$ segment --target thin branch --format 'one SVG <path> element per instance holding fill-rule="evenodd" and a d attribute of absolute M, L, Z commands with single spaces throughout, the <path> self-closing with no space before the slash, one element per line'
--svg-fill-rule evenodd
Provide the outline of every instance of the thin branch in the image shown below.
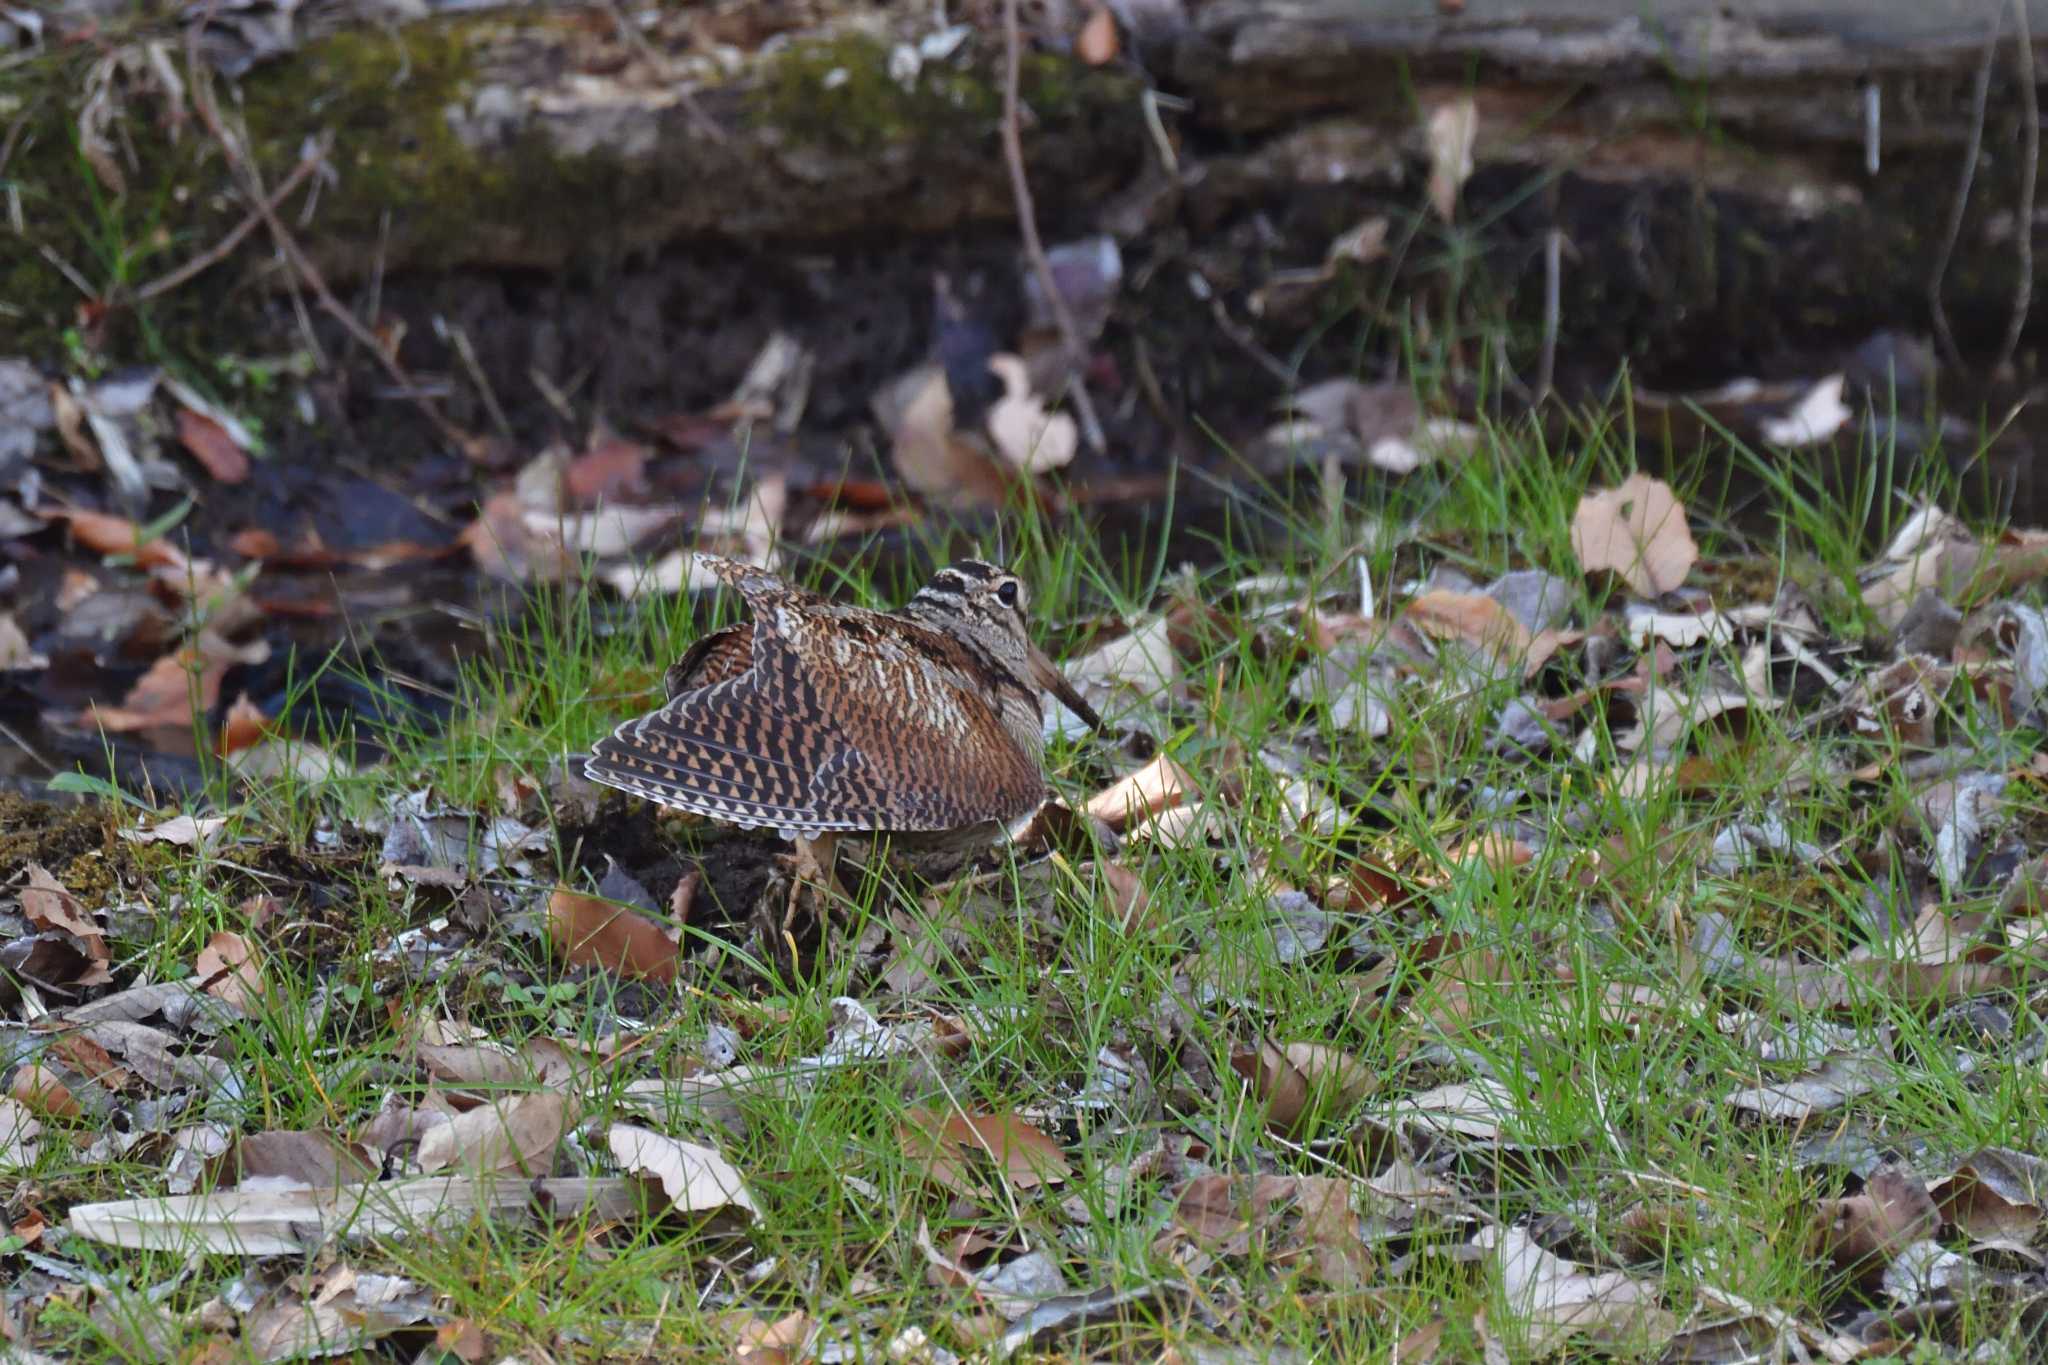
<path fill-rule="evenodd" d="M 1086 388 L 1084 366 L 1086 352 L 1076 324 L 1051 269 L 1036 226 L 1035 211 L 1025 169 L 1020 131 L 1019 88 L 1021 65 L 1018 0 L 1004 0 L 1005 68 L 1002 144 L 1012 186 L 1023 247 L 1061 335 L 1072 374 L 1071 391 L 1081 431 L 1091 450 L 1099 454 L 1107 449 L 1106 437 Z"/>
<path fill-rule="evenodd" d="M 228 256 L 252 230 L 263 221 L 263 212 L 254 209 L 211 248 L 164 275 L 138 288 L 132 295 L 132 302 L 143 302 L 176 288 Z M 324 141 L 322 145 L 307 154 L 271 194 L 267 204 L 275 212 L 324 160 L 326 148 Z"/>
<path fill-rule="evenodd" d="M 2018 280 L 2005 336 L 1992 369 L 1995 376 L 2008 375 L 2028 316 L 2034 281 L 2032 242 L 2037 169 L 2040 152 L 2039 114 L 2027 0 L 2015 0 L 2014 9 L 2018 40 L 2017 55 L 2025 116 L 2019 211 L 2015 235 L 2018 258 Z"/>
<path fill-rule="evenodd" d="M 209 71 L 203 67 L 198 49 L 199 23 L 186 28 L 186 49 L 195 109 L 265 222 L 273 240 L 298 277 L 314 292 L 322 308 L 360 345 L 370 353 L 445 441 L 459 450 L 468 450 L 471 440 L 420 393 L 398 360 L 352 312 L 338 301 L 311 260 L 305 255 L 262 191 L 260 177 L 243 152 L 239 138 L 222 124 L 213 96 Z"/>
<path fill-rule="evenodd" d="M 1929 305 L 1931 321 L 1946 364 L 1960 370 L 1964 363 L 1952 335 L 1941 294 L 1943 282 L 1961 231 L 1964 216 L 1981 148 L 1992 66 L 2003 25 L 2004 5 L 1995 3 L 1992 24 L 1975 78 L 1972 99 L 1971 129 L 1961 164 L 1960 180 L 1929 285 Z"/>

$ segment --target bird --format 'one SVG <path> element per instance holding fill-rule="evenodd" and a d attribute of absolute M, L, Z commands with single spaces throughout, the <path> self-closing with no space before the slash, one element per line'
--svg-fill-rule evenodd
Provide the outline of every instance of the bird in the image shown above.
<path fill-rule="evenodd" d="M 1028 635 L 1028 591 L 1018 575 L 982 559 L 963 559 L 941 568 L 897 611 L 850 606 L 796 587 L 764 569 L 715 556 L 698 555 L 699 562 L 745 599 L 751 618 L 700 637 L 664 675 L 667 701 L 596 743 L 584 765 L 589 778 L 658 803 L 745 828 L 769 828 L 796 842 L 798 876 L 784 928 L 794 913 L 796 887 L 806 880 L 830 890 L 841 837 L 883 835 L 946 848 L 987 846 L 1012 822 L 1040 808 L 1049 793 L 1042 762 L 1044 706 L 1050 694 L 1098 731 L 1102 720 Z"/>

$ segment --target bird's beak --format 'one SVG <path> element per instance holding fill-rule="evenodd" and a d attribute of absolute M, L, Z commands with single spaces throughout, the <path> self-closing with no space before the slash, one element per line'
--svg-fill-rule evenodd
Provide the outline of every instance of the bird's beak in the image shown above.
<path fill-rule="evenodd" d="M 1103 721 L 1093 708 L 1078 692 L 1057 665 L 1034 646 L 1030 652 L 1030 662 L 1039 685 L 1048 691 L 1098 733 L 1106 733 Z"/>

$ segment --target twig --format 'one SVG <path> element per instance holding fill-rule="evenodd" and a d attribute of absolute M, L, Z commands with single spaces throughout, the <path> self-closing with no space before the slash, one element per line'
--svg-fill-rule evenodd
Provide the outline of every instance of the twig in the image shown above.
<path fill-rule="evenodd" d="M 1231 317 L 1221 298 L 1212 295 L 1210 300 L 1212 314 L 1220 330 L 1262 368 L 1291 391 L 1298 383 L 1298 373 L 1262 346 L 1254 336 Z"/>
<path fill-rule="evenodd" d="M 623 41 L 643 60 L 648 63 L 662 83 L 674 90 L 691 121 L 714 142 L 723 145 L 730 141 L 725 132 L 697 103 L 692 92 L 672 70 L 666 58 L 656 50 L 626 14 L 618 0 L 601 0 L 614 21 Z"/>
<path fill-rule="evenodd" d="M 2019 214 L 2015 235 L 2019 275 L 2006 333 L 1992 369 L 1995 376 L 2007 377 L 2028 316 L 2033 283 L 2032 235 L 2038 160 L 2040 152 L 2039 113 L 2029 19 L 2025 0 L 2015 0 L 2014 9 L 2018 43 L 2017 54 L 2025 114 Z"/>
<path fill-rule="evenodd" d="M 193 257 L 180 266 L 133 291 L 132 301 L 140 303 L 172 290 L 224 259 L 264 219 L 261 210 L 253 210 L 210 249 Z M 323 161 L 326 150 L 324 140 L 320 147 L 308 153 L 269 196 L 269 207 L 275 212 Z"/>
<path fill-rule="evenodd" d="M 1960 370 L 1964 364 L 1951 332 L 1941 294 L 1943 281 L 1959 237 L 1981 147 L 1992 65 L 2003 24 L 2004 5 L 1995 4 L 1991 31 L 1987 38 L 1973 88 L 1971 126 L 1965 154 L 1962 159 L 1959 183 L 1929 286 L 1930 318 L 1946 364 Z M 2026 224 L 2022 229 L 2030 231 L 2032 225 Z"/>
<path fill-rule="evenodd" d="M 195 109 L 262 216 L 278 248 L 301 280 L 315 293 L 322 307 L 357 343 L 367 349 L 444 440 L 459 450 L 467 450 L 470 439 L 423 397 L 399 362 L 355 315 L 335 298 L 314 263 L 307 257 L 261 190 L 260 179 L 241 149 L 239 138 L 222 124 L 210 84 L 211 73 L 203 67 L 198 49 L 198 23 L 186 28 L 186 52 Z"/>
<path fill-rule="evenodd" d="M 46 243 L 38 243 L 39 254 L 64 276 L 87 300 L 99 299 L 99 294 L 77 269 Z"/>
<path fill-rule="evenodd" d="M 510 440 L 513 434 L 510 424 L 479 361 L 465 329 L 437 317 L 436 326 L 446 340 L 450 341 L 473 383 L 477 386 L 483 403 L 489 416 L 501 435 Z"/>
<path fill-rule="evenodd" d="M 1019 121 L 1019 87 L 1021 67 L 1021 45 L 1018 16 L 1018 0 L 1004 0 L 1005 68 L 1002 144 L 1012 186 L 1023 247 L 1061 335 L 1073 375 L 1071 389 L 1080 429 L 1091 450 L 1099 454 L 1107 450 L 1106 438 L 1086 388 L 1084 371 L 1085 349 L 1073 316 L 1052 272 L 1036 227 L 1034 206 L 1025 171 Z"/>

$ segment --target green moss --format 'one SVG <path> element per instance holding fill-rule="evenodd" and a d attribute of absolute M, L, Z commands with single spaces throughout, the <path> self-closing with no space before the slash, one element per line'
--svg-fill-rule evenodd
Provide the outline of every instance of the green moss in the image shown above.
<path fill-rule="evenodd" d="M 868 153 L 899 145 L 958 140 L 962 127 L 994 126 L 1003 105 L 1000 65 L 970 66 L 949 61 L 926 63 L 912 82 L 900 82 L 888 71 L 892 45 L 869 34 L 843 34 L 791 45 L 768 65 L 754 112 L 754 125 L 841 153 Z M 1115 72 L 1094 72 L 1058 55 L 1030 54 L 1020 68 L 1020 97 L 1043 120 L 1062 120 L 1079 114 L 1089 105 L 1122 96 L 1128 79 Z"/>

